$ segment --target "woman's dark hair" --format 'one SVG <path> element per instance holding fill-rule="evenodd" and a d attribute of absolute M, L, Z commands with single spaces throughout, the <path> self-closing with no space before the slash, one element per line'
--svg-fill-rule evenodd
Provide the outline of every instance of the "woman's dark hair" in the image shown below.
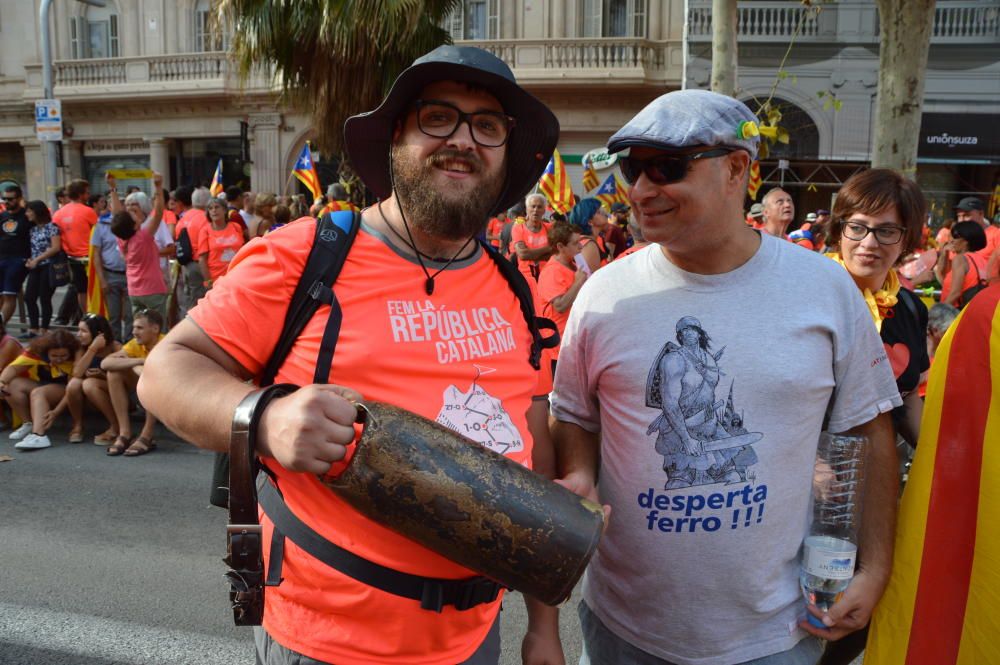
<path fill-rule="evenodd" d="M 987 241 L 985 231 L 977 222 L 966 221 L 954 224 L 951 228 L 951 233 L 953 238 L 966 240 L 969 252 L 976 252 L 986 247 Z"/>
<path fill-rule="evenodd" d="M 35 216 L 35 223 L 38 224 L 43 225 L 51 222 L 51 214 L 49 209 L 43 201 L 37 200 L 33 200 L 26 203 L 26 208 L 32 211 Z"/>
<path fill-rule="evenodd" d="M 93 339 L 103 334 L 108 345 L 109 346 L 113 344 L 115 340 L 109 321 L 104 317 L 100 315 L 90 314 L 86 314 L 82 320 L 88 329 Z"/>
<path fill-rule="evenodd" d="M 832 211 L 834 222 L 828 230 L 830 244 L 839 244 L 841 236 L 841 222 L 846 221 L 852 214 L 859 213 L 874 216 L 891 207 L 895 208 L 901 223 L 905 229 L 900 259 L 920 246 L 922 230 L 926 220 L 927 206 L 924 196 L 918 185 L 895 170 L 884 168 L 873 168 L 850 177 L 839 190 Z"/>
<path fill-rule="evenodd" d="M 275 206 L 274 217 L 275 220 L 274 225 L 279 226 L 287 224 L 292 220 L 292 211 L 288 206 L 282 205 Z"/>
<path fill-rule="evenodd" d="M 80 346 L 77 338 L 66 330 L 53 330 L 31 340 L 28 347 L 31 352 L 38 357 L 48 361 L 48 354 L 51 349 L 64 348 L 70 351 L 71 355 L 76 353 Z"/>
<path fill-rule="evenodd" d="M 119 211 L 113 215 L 111 222 L 111 231 L 117 237 L 123 240 L 128 240 L 136 234 L 135 221 L 129 213 L 124 211 Z"/>
<path fill-rule="evenodd" d="M 579 234 L 581 229 L 566 222 L 555 222 L 549 228 L 547 234 L 548 243 L 554 252 L 559 244 L 568 245 L 574 233 Z"/>

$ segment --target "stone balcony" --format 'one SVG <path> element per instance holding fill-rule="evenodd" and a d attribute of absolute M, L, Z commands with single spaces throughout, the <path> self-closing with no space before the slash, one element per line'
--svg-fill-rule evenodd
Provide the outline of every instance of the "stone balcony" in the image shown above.
<path fill-rule="evenodd" d="M 739 43 L 756 42 L 788 43 L 798 29 L 797 41 L 805 43 L 831 42 L 836 43 L 875 44 L 879 38 L 879 16 L 874 2 L 853 0 L 818 4 L 819 12 L 805 7 L 798 0 L 738 2 Z M 965 1 L 939 0 L 936 5 L 931 44 L 996 45 L 1000 40 L 1000 0 Z M 711 0 L 690 0 L 688 17 L 689 21 L 689 37 L 692 42 L 710 42 L 712 38 Z"/>
<path fill-rule="evenodd" d="M 80 101 L 125 99 L 139 96 L 143 98 L 206 97 L 226 96 L 249 92 L 266 93 L 273 89 L 265 75 L 251 75 L 245 88 L 241 86 L 238 71 L 225 52 L 197 53 L 100 59 L 66 60 L 53 62 L 54 94 L 58 99 Z M 23 93 L 23 99 L 34 99 L 42 97 L 42 65 L 37 63 L 26 65 L 26 86 Z"/>
<path fill-rule="evenodd" d="M 510 66 L 519 82 L 529 87 L 546 87 L 575 86 L 591 84 L 636 87 L 652 86 L 660 88 L 666 85 L 680 86 L 682 74 L 683 50 L 681 42 L 661 42 L 638 38 L 565 38 L 559 39 L 530 40 L 526 39 L 461 41 L 456 43 L 471 45 L 487 50 L 503 60 Z"/>

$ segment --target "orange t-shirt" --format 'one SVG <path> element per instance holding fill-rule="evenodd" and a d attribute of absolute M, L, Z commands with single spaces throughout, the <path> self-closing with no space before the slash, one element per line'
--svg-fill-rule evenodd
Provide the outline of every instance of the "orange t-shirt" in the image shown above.
<path fill-rule="evenodd" d="M 976 253 L 967 253 L 965 255 L 967 262 L 967 270 L 961 288 L 961 293 L 977 284 L 980 278 L 985 279 L 986 277 L 987 262 Z M 942 282 L 942 296 L 946 298 L 952 289 L 953 275 L 954 271 L 949 271 Z M 956 306 L 963 304 L 960 299 Z"/>
<path fill-rule="evenodd" d="M 215 229 L 212 224 L 208 224 L 201 234 L 200 243 L 195 253 L 200 256 L 206 253 L 210 279 L 214 281 L 226 273 L 239 248 L 244 244 L 242 229 L 239 224 L 229 221 L 224 229 L 220 230 Z"/>
<path fill-rule="evenodd" d="M 541 315 L 554 321 L 562 338 L 571 308 L 559 313 L 551 302 L 556 298 L 563 295 L 572 287 L 575 277 L 576 270 L 568 268 L 557 260 L 550 260 L 540 274 L 538 288 L 540 301 L 542 302 Z M 551 355 L 554 359 L 558 359 L 559 347 L 551 349 Z"/>
<path fill-rule="evenodd" d="M 497 239 L 488 241 L 493 247 L 499 249 L 501 244 L 499 237 L 501 235 L 503 228 L 505 222 L 498 217 L 490 218 L 487 229 L 489 236 L 497 236 Z"/>
<path fill-rule="evenodd" d="M 530 466 L 531 444 L 525 417 L 539 379 L 528 361 L 530 335 L 517 299 L 491 258 L 484 254 L 438 274 L 433 295 L 424 293 L 425 276 L 418 265 L 400 256 L 382 240 L 362 228 L 333 287 L 344 315 L 329 380 L 359 390 L 366 399 L 392 403 L 456 429 L 522 464 Z M 452 665 L 468 658 L 481 645 L 499 610 L 499 601 L 461 612 L 448 605 L 439 613 L 420 609 L 419 601 L 402 598 L 362 584 L 310 557 L 289 540 L 285 547 L 282 585 L 268 589 L 264 627 L 281 645 L 318 660 L 356 665 L 396 662 Z M 270 356 L 314 238 L 315 220 L 303 218 L 243 247 L 229 267 L 234 278 L 221 280 L 189 315 L 218 344 L 253 374 L 259 374 Z M 371 561 L 411 574 L 452 579 L 471 577 L 474 573 L 360 515 L 311 475 L 287 471 L 272 460 L 266 460 L 291 511 L 326 538 Z M 275 381 L 309 385 L 330 307 L 323 304 L 295 344 Z M 269 554 L 271 523 L 264 517 L 265 555 Z"/>
<path fill-rule="evenodd" d="M 52 222 L 59 226 L 62 243 L 62 249 L 68 256 L 79 258 L 89 256 L 89 243 L 91 230 L 98 220 L 96 212 L 90 207 L 78 202 L 70 202 L 55 212 L 52 216 Z"/>
<path fill-rule="evenodd" d="M 985 232 L 987 243 L 985 247 L 974 254 L 984 260 L 984 265 L 988 265 L 989 259 L 995 252 L 1000 251 L 1000 227 L 990 225 L 986 227 Z M 983 278 L 992 278 L 999 276 L 994 268 L 994 274 L 987 276 L 984 269 Z"/>
<path fill-rule="evenodd" d="M 188 233 L 195 260 L 200 256 L 202 243 L 202 235 L 206 227 L 210 225 L 205 211 L 197 208 L 190 208 L 180 216 L 174 228 L 175 236 L 175 240 L 179 238 L 181 231 L 187 227 Z"/>
<path fill-rule="evenodd" d="M 511 231 L 511 245 L 515 252 L 517 243 L 523 241 L 528 249 L 536 249 L 548 246 L 547 232 L 550 224 L 543 222 L 539 231 L 530 231 L 526 222 L 521 224 L 515 224 Z M 537 280 L 537 276 L 548 260 L 534 261 L 525 261 L 518 258 L 518 268 L 525 276 Z"/>

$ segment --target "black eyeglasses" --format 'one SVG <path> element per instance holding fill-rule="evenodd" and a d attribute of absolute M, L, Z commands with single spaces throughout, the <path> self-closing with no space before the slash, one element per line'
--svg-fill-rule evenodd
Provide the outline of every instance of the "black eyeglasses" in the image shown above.
<path fill-rule="evenodd" d="M 727 148 L 718 148 L 701 152 L 678 156 L 674 155 L 660 155 L 645 159 L 639 159 L 629 156 L 619 158 L 618 162 L 620 166 L 621 173 L 628 184 L 634 184 L 643 173 L 656 185 L 662 185 L 680 181 L 686 177 L 691 162 L 700 159 L 718 157 L 731 153 L 735 149 Z"/>
<path fill-rule="evenodd" d="M 860 223 L 848 220 L 840 222 L 843 236 L 851 240 L 859 242 L 864 240 L 870 233 L 874 235 L 878 243 L 884 245 L 891 245 L 899 243 L 902 239 L 906 229 L 900 226 L 891 226 L 869 227 Z"/>
<path fill-rule="evenodd" d="M 465 113 L 449 102 L 437 100 L 417 100 L 415 104 L 418 127 L 424 134 L 436 138 L 447 138 L 453 135 L 463 121 L 469 124 L 473 141 L 482 147 L 499 147 L 506 143 L 515 124 L 515 118 L 499 112 L 489 111 L 481 111 Z"/>

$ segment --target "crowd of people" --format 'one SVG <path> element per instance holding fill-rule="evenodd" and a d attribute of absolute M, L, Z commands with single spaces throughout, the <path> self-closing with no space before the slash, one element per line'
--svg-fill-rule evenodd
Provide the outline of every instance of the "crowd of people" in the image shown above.
<path fill-rule="evenodd" d="M 311 211 L 303 197 L 250 192 L 233 185 L 216 197 L 207 188 L 182 186 L 172 191 L 163 190 L 161 175 L 153 173 L 147 193 L 134 186 L 119 194 L 115 177 L 108 173 L 102 193 L 92 193 L 90 182 L 75 179 L 57 192 L 58 207 L 53 211 L 41 200 L 25 200 L 20 186 L 7 187 L 0 210 L 0 277 L 3 281 L 0 309 L 4 342 L 0 346 L 0 391 L 4 405 L 0 426 L 11 429 L 8 437 L 18 450 L 37 450 L 53 445 L 47 432 L 64 413 L 70 417 L 69 444 L 89 439 L 112 456 L 137 456 L 155 450 L 153 415 L 147 413 L 136 437 L 128 415 L 136 410 L 135 387 L 144 359 L 168 330 L 223 276 L 238 250 L 252 238 L 260 237 L 297 218 L 350 207 L 345 189 L 336 183 Z M 84 431 L 84 409 L 92 410 L 106 421 L 106 429 L 89 437 Z M 24 305 L 21 334 L 14 334 L 12 323 L 20 296 Z M 54 312 L 53 297 L 59 287 L 67 287 L 62 304 Z"/>
<path fill-rule="evenodd" d="M 50 326 L 53 270 L 37 276 L 31 289 L 43 312 L 30 321 L 27 350 L 8 334 L 0 343 L 0 390 L 20 424 L 10 436 L 20 450 L 49 447 L 48 429 L 65 410 L 72 420 L 70 442 L 83 441 L 82 414 L 89 403 L 108 423 L 95 440 L 111 455 L 137 456 L 152 451 L 156 417 L 187 441 L 227 453 L 233 431 L 249 431 L 279 510 L 262 509 L 262 548 L 268 584 L 262 627 L 255 632 L 259 662 L 495 664 L 499 657 L 499 586 L 356 510 L 318 481 L 341 472 L 356 434 L 357 400 L 383 400 L 438 422 L 463 423 L 462 434 L 609 508 L 605 533 L 585 577 L 579 613 L 586 664 L 850 663 L 864 645 L 865 628 L 890 578 L 898 488 L 897 436 L 914 447 L 921 438 L 921 384 L 954 316 L 998 277 L 1000 235 L 977 198 L 960 200 L 947 238 L 929 236 L 927 204 L 918 184 L 889 169 L 867 169 L 846 181 L 831 207 L 797 219 L 793 196 L 776 187 L 747 209 L 747 186 L 760 141 L 750 109 L 732 98 L 698 90 L 673 91 L 653 101 L 608 140 L 628 187 L 628 203 L 582 198 L 564 215 L 533 189 L 558 138 L 558 121 L 546 106 L 518 86 L 506 64 L 478 48 L 447 46 L 432 51 L 402 73 L 379 109 L 348 119 L 344 136 L 351 163 L 378 203 L 359 211 L 337 184 L 315 205 L 232 189 L 216 199 L 204 188 L 164 192 L 155 174 L 148 194 L 131 191 L 122 202 L 111 177 L 106 196 L 91 197 L 87 182 L 69 183 L 65 205 L 54 213 L 7 190 L 5 220 L 19 220 L 0 248 L 6 322 L 23 279 L 66 253 L 70 281 L 85 308 L 88 238 L 109 316 L 82 316 L 76 336 Z M 864 435 L 870 448 L 856 576 L 829 612 L 802 603 L 797 574 L 820 430 Z M 320 305 L 273 376 L 280 386 L 255 385 L 269 366 L 313 243 L 325 240 L 315 220 L 338 210 L 355 210 L 361 221 L 333 287 L 316 282 L 308 292 Z M 526 664 L 563 664 L 557 610 L 526 597 L 530 624 L 521 649 Z M 134 388 L 147 413 L 135 438 L 128 410 Z M 535 315 L 554 320 L 561 344 L 549 348 Z M 942 295 L 929 311 L 916 286 L 936 280 Z M 916 272 L 905 267 L 933 248 L 937 259 Z M 306 553 L 346 550 L 350 565 L 337 558 Z M 240 577 L 241 594 L 264 581 Z M 522 303 L 521 283 L 527 286 L 533 308 Z"/>

